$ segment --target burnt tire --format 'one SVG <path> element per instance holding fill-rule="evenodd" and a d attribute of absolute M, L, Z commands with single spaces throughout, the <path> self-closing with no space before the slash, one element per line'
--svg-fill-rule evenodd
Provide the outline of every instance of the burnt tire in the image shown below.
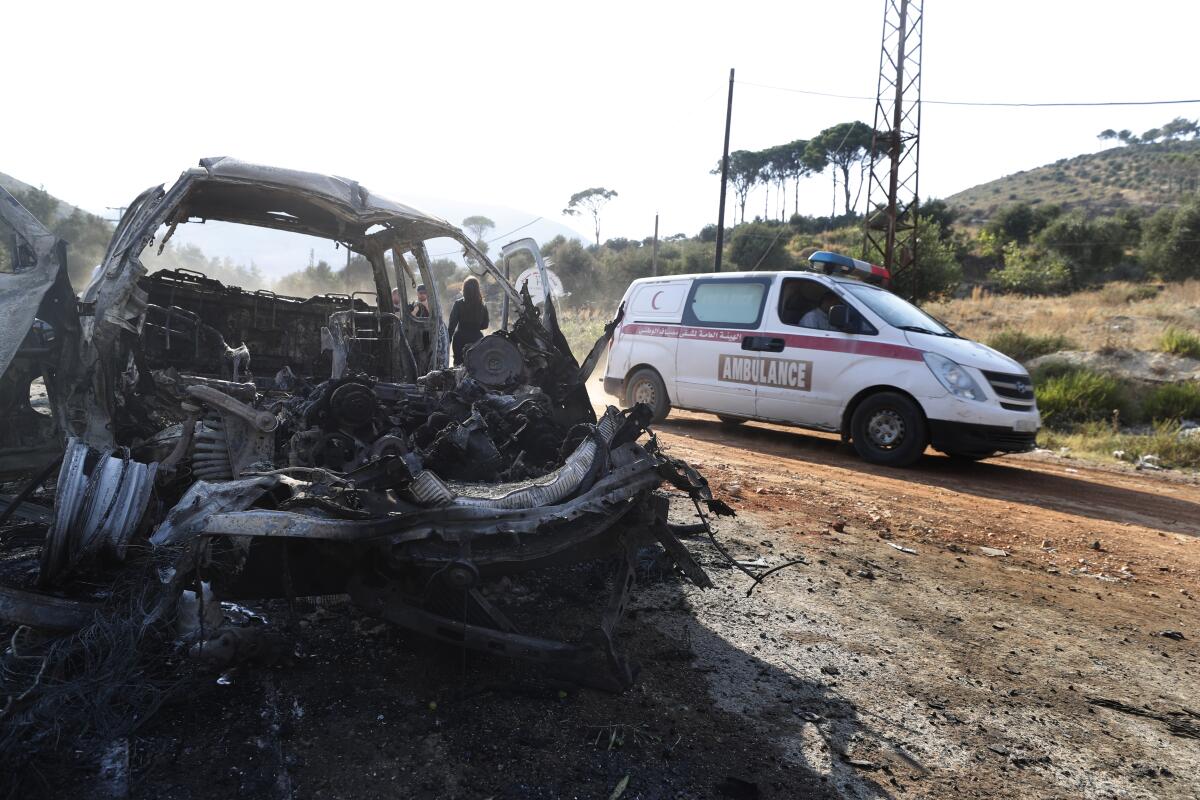
<path fill-rule="evenodd" d="M 928 441 L 927 428 L 923 414 L 919 407 L 906 396 L 892 392 L 882 392 L 868 397 L 857 406 L 851 420 L 851 436 L 853 445 L 859 456 L 870 463 L 899 467 L 911 465 L 923 454 Z"/>
<path fill-rule="evenodd" d="M 726 415 L 718 414 L 717 417 L 722 424 L 728 426 L 738 426 L 748 421 L 744 418 Z"/>
<path fill-rule="evenodd" d="M 651 368 L 642 368 L 634 372 L 626 382 L 626 404 L 629 408 L 640 402 L 649 406 L 653 413 L 652 422 L 659 422 L 665 419 L 670 412 L 671 408 L 665 385 L 657 371 Z"/>

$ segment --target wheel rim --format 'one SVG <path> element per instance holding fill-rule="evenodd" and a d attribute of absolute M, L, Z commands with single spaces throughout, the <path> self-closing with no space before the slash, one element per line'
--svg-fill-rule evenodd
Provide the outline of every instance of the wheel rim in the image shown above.
<path fill-rule="evenodd" d="M 656 404 L 656 391 L 651 381 L 645 380 L 641 380 L 634 384 L 632 392 L 632 398 L 635 403 L 643 403 L 653 408 Z"/>
<path fill-rule="evenodd" d="M 887 450 L 895 449 L 904 441 L 906 430 L 904 421 L 900 414 L 891 409 L 883 409 L 874 413 L 867 422 L 866 428 L 868 437 L 873 445 L 879 448 Z"/>

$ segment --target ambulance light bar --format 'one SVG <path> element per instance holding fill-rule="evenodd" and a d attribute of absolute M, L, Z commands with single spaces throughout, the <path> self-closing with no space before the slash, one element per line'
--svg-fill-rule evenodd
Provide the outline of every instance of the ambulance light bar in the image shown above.
<path fill-rule="evenodd" d="M 886 286 L 890 283 L 891 275 L 887 269 L 864 261 L 828 251 L 817 251 L 808 258 L 815 269 L 821 271 L 828 275 L 839 273 L 854 277 L 869 283 Z"/>

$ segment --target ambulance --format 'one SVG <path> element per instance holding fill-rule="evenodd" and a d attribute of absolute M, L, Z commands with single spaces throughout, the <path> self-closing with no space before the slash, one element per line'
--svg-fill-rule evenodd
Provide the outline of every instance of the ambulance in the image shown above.
<path fill-rule="evenodd" d="M 940 322 L 885 288 L 890 276 L 884 268 L 824 250 L 811 255 L 812 271 L 713 273 L 637 279 L 623 297 L 624 316 L 611 341 L 604 390 L 630 404 L 649 404 L 656 420 L 665 419 L 673 408 L 714 414 L 732 426 L 752 419 L 838 433 L 868 462 L 893 466 L 910 466 L 930 446 L 952 457 L 975 460 L 998 454 L 1032 450 L 1041 423 L 1029 374 L 1018 362 L 982 344 L 960 337 Z"/>

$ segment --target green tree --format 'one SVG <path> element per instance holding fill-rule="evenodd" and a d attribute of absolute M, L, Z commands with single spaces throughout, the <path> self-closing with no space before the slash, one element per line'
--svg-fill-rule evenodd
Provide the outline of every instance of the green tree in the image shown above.
<path fill-rule="evenodd" d="M 951 296 L 962 282 L 963 270 L 953 243 L 947 234 L 943 234 L 940 221 L 934 216 L 923 214 L 918 217 L 916 247 L 917 292 L 914 298 L 917 302 Z M 903 290 L 903 286 L 896 288 Z"/>
<path fill-rule="evenodd" d="M 761 179 L 764 157 L 761 152 L 738 150 L 729 154 L 728 182 L 733 188 L 738 201 L 740 221 L 745 222 L 745 207 L 748 195 L 751 190 Z M 709 174 L 721 175 L 722 161 L 718 160 L 716 165 Z"/>
<path fill-rule="evenodd" d="M 845 200 L 845 213 L 849 215 L 851 211 L 850 168 L 857 164 L 860 168 L 860 189 L 862 181 L 861 175 L 870 159 L 874 130 L 868 125 L 859 121 L 841 123 L 823 130 L 807 144 L 806 151 L 812 163 L 823 161 L 832 165 L 842 172 Z"/>
<path fill-rule="evenodd" d="M 791 229 L 781 224 L 756 223 L 738 225 L 732 234 L 730 256 L 733 263 L 746 270 L 778 270 L 791 269 L 796 266 L 795 260 L 787 246 L 792 237 Z"/>
<path fill-rule="evenodd" d="M 758 169 L 758 180 L 763 183 L 772 182 L 776 185 L 781 204 L 780 221 L 786 219 L 785 185 L 788 180 L 792 180 L 794 184 L 794 208 L 798 213 L 798 189 L 800 180 L 824 169 L 827 165 L 822 153 L 809 150 L 809 140 L 795 140 L 788 143 L 769 148 L 756 154 L 760 163 Z"/>
<path fill-rule="evenodd" d="M 589 213 L 593 220 L 595 243 L 598 248 L 600 241 L 600 213 L 603 207 L 613 198 L 619 196 L 616 191 L 600 187 L 593 187 L 573 194 L 562 213 L 571 216 L 579 215 L 585 212 Z"/>
<path fill-rule="evenodd" d="M 1065 259 L 1057 253 L 1048 253 L 1035 247 L 1024 247 L 1013 240 L 1004 246 L 1004 267 L 991 275 L 1001 291 L 1029 295 L 1063 294 L 1071 290 L 1072 283 L 1070 268 Z"/>
<path fill-rule="evenodd" d="M 487 232 L 495 227 L 495 223 L 486 216 L 478 215 L 474 215 L 466 217 L 462 222 L 462 226 L 473 235 L 473 239 L 477 247 L 485 254 L 488 252 L 488 246 L 484 238 Z"/>
<path fill-rule="evenodd" d="M 936 225 L 940 238 L 948 238 L 952 225 L 960 215 L 960 210 L 950 207 L 943 199 L 934 199 L 920 203 L 919 207 L 920 215 L 927 218 Z"/>
<path fill-rule="evenodd" d="M 1161 131 L 1164 138 L 1169 140 L 1180 139 L 1187 137 L 1196 138 L 1200 133 L 1200 125 L 1198 125 L 1196 120 L 1188 120 L 1181 117 L 1176 118 L 1162 126 Z"/>
<path fill-rule="evenodd" d="M 1017 203 L 1000 209 L 988 222 L 985 229 L 996 236 L 1001 243 L 1014 241 L 1022 245 L 1028 244 L 1034 236 L 1047 226 L 1051 221 L 1061 214 L 1061 208 L 1056 205 L 1040 205 L 1036 207 L 1027 203 Z"/>
<path fill-rule="evenodd" d="M 773 183 L 777 189 L 777 195 L 782 198 L 784 184 L 790 176 L 789 155 L 785 145 L 768 148 L 760 152 L 761 163 L 758 181 L 768 187 L 764 203 L 764 220 L 773 218 L 769 211 L 769 188 Z"/>
<path fill-rule="evenodd" d="M 1098 282 L 1104 278 L 1106 272 L 1121 262 L 1125 254 L 1126 231 L 1120 221 L 1114 218 L 1087 219 L 1082 212 L 1077 211 L 1052 220 L 1034 239 L 1043 250 L 1064 256 L 1072 278 L 1072 288 L 1077 289 L 1086 284 Z"/>
<path fill-rule="evenodd" d="M 1143 228 L 1142 247 L 1143 260 L 1152 272 L 1166 279 L 1179 280 L 1200 276 L 1200 200 L 1192 199 L 1176 209 L 1164 208 L 1147 220 Z"/>
<path fill-rule="evenodd" d="M 553 268 L 563 282 L 565 288 L 577 301 L 591 299 L 595 297 L 599 288 L 597 278 L 597 258 L 584 247 L 579 239 L 559 235 L 540 246 L 543 256 L 553 262 Z"/>

